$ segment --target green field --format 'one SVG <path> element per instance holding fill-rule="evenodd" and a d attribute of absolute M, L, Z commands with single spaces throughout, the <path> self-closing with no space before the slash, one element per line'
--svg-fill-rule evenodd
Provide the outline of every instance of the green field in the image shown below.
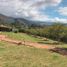
<path fill-rule="evenodd" d="M 50 51 L 46 49 L 40 49 L 32 47 L 25 46 L 23 45 L 17 46 L 17 45 L 2 41 L 0 43 L 0 67 L 67 67 L 67 56 L 64 56 L 57 53 L 53 53 Z M 7 37 L 13 38 L 11 39 L 22 40 L 36 42 L 43 42 L 42 40 L 31 36 L 32 35 L 28 35 L 23 33 L 13 33 L 9 32 L 11 33 L 5 32 L 1 32 L 0 34 L 4 34 L 9 36 Z M 63 45 L 59 44 L 61 45 L 54 45 L 54 46 L 67 48 L 67 44 L 61 44 Z M 48 40 L 47 42 L 51 43 L 51 42 L 55 42 L 52 40 Z M 47 41 L 44 41 L 45 44 L 46 42 Z"/>
<path fill-rule="evenodd" d="M 56 41 L 54 41 L 50 39 L 49 39 L 46 41 L 41 38 L 37 38 L 31 35 L 30 35 L 23 33 L 18 33 L 6 32 L 1 32 L 0 34 L 2 34 L 6 35 L 10 38 L 12 39 L 19 40 L 23 41 L 23 40 L 27 41 L 36 42 L 44 44 L 50 44 L 54 42 Z"/>

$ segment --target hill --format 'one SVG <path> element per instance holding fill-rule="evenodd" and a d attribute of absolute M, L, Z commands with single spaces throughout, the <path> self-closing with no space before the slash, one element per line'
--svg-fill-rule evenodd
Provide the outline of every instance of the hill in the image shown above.
<path fill-rule="evenodd" d="M 26 26 L 24 25 L 29 26 L 42 26 L 40 27 L 47 25 L 51 25 L 56 22 L 50 22 L 52 21 L 48 22 L 42 21 L 44 22 L 38 21 L 34 21 L 23 18 L 16 18 L 7 16 L 0 14 L 0 24 L 10 25 L 12 23 L 18 22 L 19 23 L 23 26 Z M 63 23 L 61 23 L 65 25 L 67 24 Z"/>
<path fill-rule="evenodd" d="M 49 51 L 51 50 L 37 48 L 25 46 L 23 45 L 19 45 L 19 46 L 15 44 L 9 43 L 4 41 L 0 41 L 0 67 L 67 67 L 67 56 L 65 56 L 61 54 L 53 52 Z M 23 40 L 24 37 L 26 41 L 27 40 L 31 40 L 33 42 L 39 41 L 40 39 L 33 37 L 29 35 L 25 34 L 21 33 L 23 34 L 17 33 L 19 34 L 8 32 L 3 33 L 5 32 L 1 32 L 0 34 L 4 34 L 9 36 L 10 38 L 19 40 Z M 58 47 L 62 47 L 67 49 L 67 45 L 63 44 L 64 45 L 55 45 Z"/>

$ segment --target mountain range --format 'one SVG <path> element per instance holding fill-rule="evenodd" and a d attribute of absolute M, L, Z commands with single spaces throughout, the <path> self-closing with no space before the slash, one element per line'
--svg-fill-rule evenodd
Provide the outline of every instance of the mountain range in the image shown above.
<path fill-rule="evenodd" d="M 6 16 L 2 14 L 0 14 L 0 25 L 1 23 L 4 24 L 9 23 L 7 24 L 18 22 L 24 24 L 22 25 L 26 25 L 31 26 L 31 25 L 38 26 L 48 25 L 52 25 L 54 23 L 52 22 L 47 22 L 35 21 L 31 21 L 27 19 L 23 18 L 17 18 Z M 66 25 L 66 24 L 65 23 L 65 25 Z"/>

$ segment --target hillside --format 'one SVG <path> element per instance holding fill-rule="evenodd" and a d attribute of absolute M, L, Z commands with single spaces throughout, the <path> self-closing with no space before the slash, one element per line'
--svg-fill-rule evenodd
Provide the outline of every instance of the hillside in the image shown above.
<path fill-rule="evenodd" d="M 51 51 L 46 49 L 36 48 L 27 46 L 21 45 L 18 46 L 18 45 L 3 41 L 0 41 L 0 67 L 67 67 L 67 55 L 64 55 L 54 52 Z M 8 35 L 10 38 L 18 40 L 23 40 L 23 37 L 26 41 L 29 40 L 33 42 L 37 42 L 42 41 L 41 39 L 33 37 L 29 35 L 22 33 L 23 34 L 17 33 L 19 34 L 8 32 L 1 32 L 0 34 Z M 67 45 L 65 44 L 61 45 L 55 45 L 58 47 L 62 47 L 67 49 Z M 53 42 L 55 41 L 49 40 L 50 43 L 52 41 Z"/>

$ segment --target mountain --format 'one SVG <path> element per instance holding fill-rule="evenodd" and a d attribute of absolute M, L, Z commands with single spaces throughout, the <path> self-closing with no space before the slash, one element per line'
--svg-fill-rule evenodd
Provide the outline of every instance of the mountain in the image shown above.
<path fill-rule="evenodd" d="M 10 17 L 0 14 L 0 24 L 10 25 L 12 23 L 19 23 L 23 26 L 26 26 L 24 25 L 29 26 L 40 26 L 51 25 L 54 23 L 52 22 L 47 22 L 35 21 L 28 20 L 24 18 L 16 18 Z M 67 25 L 66 23 L 65 25 Z"/>
<path fill-rule="evenodd" d="M 14 22 L 14 18 L 10 17 L 0 14 L 0 21 L 5 22 Z"/>

